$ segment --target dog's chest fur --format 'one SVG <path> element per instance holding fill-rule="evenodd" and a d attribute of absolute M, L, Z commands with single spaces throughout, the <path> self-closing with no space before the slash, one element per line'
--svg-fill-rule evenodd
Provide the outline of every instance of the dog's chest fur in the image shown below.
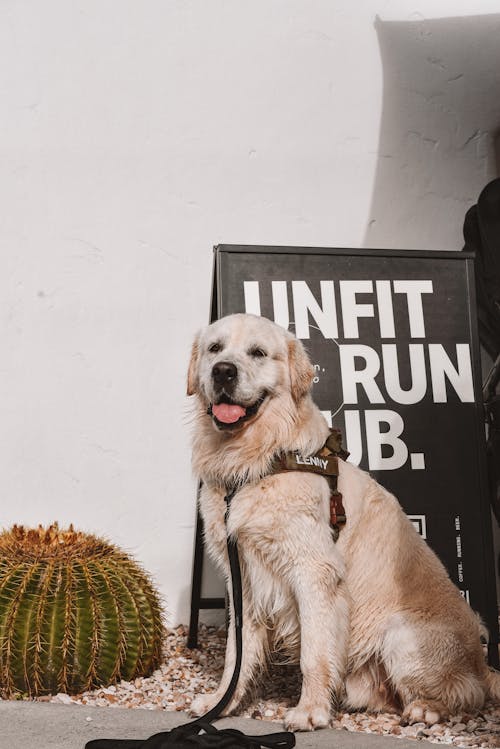
<path fill-rule="evenodd" d="M 295 560 L 307 554 L 312 535 L 315 543 L 334 549 L 329 530 L 329 488 L 325 479 L 316 475 L 278 474 L 263 479 L 239 490 L 232 501 L 226 532 L 237 537 L 243 580 L 243 587 L 246 605 L 246 615 L 273 632 L 272 638 L 280 646 L 292 651 L 298 644 L 298 621 L 293 588 L 295 580 Z M 204 521 L 206 545 L 213 560 L 229 581 L 229 570 L 226 546 L 225 505 L 224 490 L 203 486 L 200 498 L 200 509 Z"/>

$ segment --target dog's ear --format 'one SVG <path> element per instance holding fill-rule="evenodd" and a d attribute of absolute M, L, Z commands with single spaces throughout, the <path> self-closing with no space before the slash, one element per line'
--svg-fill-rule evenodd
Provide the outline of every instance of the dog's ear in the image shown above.
<path fill-rule="evenodd" d="M 292 398 L 297 402 L 309 392 L 314 376 L 314 369 L 306 352 L 301 342 L 293 336 L 288 340 L 288 358 Z"/>
<path fill-rule="evenodd" d="M 197 336 L 193 343 L 188 371 L 187 382 L 187 395 L 190 396 L 198 392 L 199 382 L 198 370 L 199 358 L 199 336 Z"/>

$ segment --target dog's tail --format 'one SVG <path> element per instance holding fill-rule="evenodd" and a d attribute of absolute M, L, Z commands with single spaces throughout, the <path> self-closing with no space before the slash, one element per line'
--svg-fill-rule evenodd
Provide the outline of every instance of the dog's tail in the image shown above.
<path fill-rule="evenodd" d="M 488 669 L 486 676 L 486 685 L 488 692 L 488 696 L 492 701 L 500 703 L 500 671 L 493 669 Z"/>

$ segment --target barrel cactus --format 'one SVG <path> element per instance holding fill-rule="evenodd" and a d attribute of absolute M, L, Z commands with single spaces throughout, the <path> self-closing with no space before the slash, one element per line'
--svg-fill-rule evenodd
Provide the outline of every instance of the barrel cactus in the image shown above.
<path fill-rule="evenodd" d="M 73 694 L 121 680 L 148 675 L 161 663 L 162 637 L 162 607 L 148 575 L 127 554 L 100 538 L 74 530 L 72 525 L 64 531 L 55 524 L 47 528 L 27 529 L 19 525 L 0 534 L 0 693 L 4 698 L 20 692 L 33 696 L 61 692 Z"/>

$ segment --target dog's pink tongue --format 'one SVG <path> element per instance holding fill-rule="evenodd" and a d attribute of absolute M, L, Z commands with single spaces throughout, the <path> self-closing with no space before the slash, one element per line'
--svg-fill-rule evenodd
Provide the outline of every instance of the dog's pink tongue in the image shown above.
<path fill-rule="evenodd" d="M 238 405 L 224 403 L 212 406 L 212 413 L 221 423 L 235 423 L 246 414 L 246 409 Z"/>

